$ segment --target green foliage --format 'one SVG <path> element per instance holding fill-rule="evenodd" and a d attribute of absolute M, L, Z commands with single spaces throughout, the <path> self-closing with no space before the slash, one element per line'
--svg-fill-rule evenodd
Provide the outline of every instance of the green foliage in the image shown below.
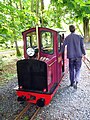
<path fill-rule="evenodd" d="M 73 21 L 78 22 L 79 20 L 82 24 L 82 21 L 83 17 L 87 17 L 90 18 L 90 0 L 70 0 L 51 0 L 51 4 L 49 5 L 48 10 L 43 9 L 42 11 L 41 6 L 41 1 L 39 1 L 38 16 L 36 13 L 36 8 L 37 10 L 36 4 L 37 6 L 37 0 L 34 0 L 34 2 L 31 1 L 33 0 L 3 0 L 1 1 L 0 2 L 0 44 L 4 43 L 4 45 L 7 41 L 11 41 L 11 43 L 14 43 L 15 40 L 21 40 L 22 38 L 22 34 L 21 34 L 23 31 L 32 27 L 36 27 L 36 25 L 37 23 L 40 27 L 41 25 L 42 24 L 44 28 L 45 27 L 54 27 L 62 28 L 62 21 L 63 21 L 67 24 L 69 24 L 73 22 Z M 32 2 L 33 4 L 33 8 L 30 6 L 32 6 Z M 43 24 L 41 23 L 43 22 Z"/>
<path fill-rule="evenodd" d="M 36 18 L 36 16 L 32 13 L 30 11 L 30 5 L 29 7 L 30 0 L 29 2 L 24 0 L 23 1 L 21 4 L 23 4 L 21 5 L 25 7 L 21 9 L 20 6 L 19 0 L 16 1 L 12 0 L 10 1 L 6 0 L 5 2 L 3 1 L 4 2 L 0 2 L 0 27 L 1 25 L 0 30 L 0 43 L 4 43 L 10 40 L 10 41 L 14 42 L 14 41 L 19 39 L 20 41 L 21 37 L 22 30 L 23 32 L 24 30 L 29 28 L 33 26 L 35 26 Z"/>
<path fill-rule="evenodd" d="M 25 120 L 29 120 L 29 118 L 30 117 L 26 116 L 22 119 Z"/>

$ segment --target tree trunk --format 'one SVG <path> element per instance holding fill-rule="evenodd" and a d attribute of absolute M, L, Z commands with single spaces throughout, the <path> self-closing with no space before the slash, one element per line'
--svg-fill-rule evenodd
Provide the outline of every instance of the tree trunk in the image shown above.
<path fill-rule="evenodd" d="M 13 31 L 14 40 L 16 49 L 16 54 L 17 56 L 21 56 L 21 54 L 17 43 L 16 36 L 15 32 L 16 34 L 15 29 L 11 30 Z M 11 13 L 12 23 L 14 27 L 15 25 L 14 17 L 13 17 Z M 10 3 L 9 3 L 12 7 L 12 0 L 10 0 Z M 21 0 L 20 1 L 21 3 Z M 21 7 L 21 6 L 20 5 L 20 7 Z"/>
<path fill-rule="evenodd" d="M 90 41 L 89 30 L 89 18 L 85 17 L 83 19 L 83 28 L 84 34 L 85 42 L 89 42 Z"/>
<path fill-rule="evenodd" d="M 19 1 L 20 5 L 20 9 L 22 10 L 22 1 L 21 0 Z"/>
<path fill-rule="evenodd" d="M 41 18 L 41 22 L 40 20 L 41 25 L 42 27 L 44 23 L 43 22 L 43 16 L 44 4 L 44 0 L 41 0 L 41 14 L 42 12 Z"/>
<path fill-rule="evenodd" d="M 17 56 L 21 56 L 21 55 L 18 45 L 16 40 L 13 42 L 15 42 L 16 50 L 16 54 Z"/>
<path fill-rule="evenodd" d="M 41 0 L 41 11 L 45 10 L 44 9 L 44 0 Z"/>
<path fill-rule="evenodd" d="M 34 0 L 31 0 L 31 12 L 35 11 L 34 10 Z"/>
<path fill-rule="evenodd" d="M 78 24 L 76 24 L 76 26 L 83 37 L 83 34 Z"/>
<path fill-rule="evenodd" d="M 39 8 L 39 0 L 37 0 L 36 3 L 36 15 L 38 18 Z"/>

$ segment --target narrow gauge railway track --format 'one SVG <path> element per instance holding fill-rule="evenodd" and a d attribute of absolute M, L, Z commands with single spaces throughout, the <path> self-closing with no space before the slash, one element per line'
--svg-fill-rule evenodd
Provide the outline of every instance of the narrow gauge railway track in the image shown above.
<path fill-rule="evenodd" d="M 19 113 L 15 119 L 16 120 L 21 120 L 24 115 L 28 110 L 32 104 L 30 103 L 28 103 L 24 109 Z M 41 108 L 36 106 L 36 109 L 34 113 L 32 113 L 32 116 L 28 119 L 30 120 L 34 120 L 35 117 Z"/>
<path fill-rule="evenodd" d="M 83 61 L 86 66 L 90 72 L 90 60 L 89 59 L 85 57 L 85 59 Z"/>
<path fill-rule="evenodd" d="M 41 108 L 42 107 L 38 107 L 34 114 L 33 115 L 30 119 L 30 120 L 34 120 L 35 117 Z"/>
<path fill-rule="evenodd" d="M 21 120 L 23 116 L 28 110 L 32 104 L 30 103 L 28 103 L 24 109 L 19 113 L 15 119 L 16 120 Z M 36 106 L 36 109 L 32 116 L 28 119 L 30 120 L 34 120 L 35 117 L 41 108 L 41 107 Z M 61 82 L 64 77 L 68 72 L 68 68 L 67 68 L 65 73 L 64 74 L 63 76 L 62 74 L 61 80 Z M 59 85 L 60 87 L 60 84 Z M 34 107 L 34 109 L 35 109 L 35 108 Z"/>
<path fill-rule="evenodd" d="M 30 107 L 31 104 L 29 102 L 24 109 L 19 113 L 15 119 L 16 120 L 20 120 L 21 118 L 24 114 Z"/>

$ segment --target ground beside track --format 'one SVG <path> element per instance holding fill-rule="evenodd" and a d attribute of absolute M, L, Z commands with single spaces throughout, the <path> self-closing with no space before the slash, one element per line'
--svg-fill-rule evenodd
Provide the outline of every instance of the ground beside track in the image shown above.
<path fill-rule="evenodd" d="M 81 71 L 81 75 L 82 75 L 79 83 L 77 91 L 72 88 L 70 88 L 68 87 L 69 83 L 69 76 L 67 75 L 62 82 L 60 87 L 50 104 L 42 109 L 37 116 L 38 117 L 34 120 L 90 120 L 90 74 L 87 69 L 85 65 L 83 64 Z M 22 105 L 17 102 L 17 97 L 14 90 L 13 89 L 17 84 L 17 78 L 15 78 L 11 81 L 8 81 L 6 84 L 2 85 L 0 85 L 0 120 L 14 120 L 15 116 L 22 110 L 25 105 L 25 104 Z M 90 49 L 90 46 L 88 46 L 88 49 Z M 25 120 L 29 120 L 27 119 L 22 119 Z M 88 57 L 90 58 L 89 54 Z"/>
<path fill-rule="evenodd" d="M 69 85 L 69 74 L 67 74 L 61 83 L 61 85 L 59 89 L 55 95 L 53 99 L 50 104 L 50 105 L 44 107 L 42 111 L 40 111 L 36 118 L 36 120 L 38 119 L 39 120 L 90 120 L 90 73 L 87 69 L 85 65 L 83 63 L 81 70 L 81 78 L 79 82 L 77 90 L 76 90 L 72 87 L 68 87 Z"/>
<path fill-rule="evenodd" d="M 73 87 L 69 87 L 70 82 L 69 81 L 69 74 L 66 75 L 61 83 L 61 84 L 58 90 L 53 99 L 49 105 L 44 107 L 42 111 L 40 111 L 36 118 L 36 120 L 90 120 L 90 71 L 89 71 L 84 63 L 82 63 L 81 71 L 81 75 L 77 90 L 76 91 Z M 90 61 L 90 53 L 87 57 L 89 58 Z M 90 49 L 90 43 L 89 46 L 86 48 Z"/>

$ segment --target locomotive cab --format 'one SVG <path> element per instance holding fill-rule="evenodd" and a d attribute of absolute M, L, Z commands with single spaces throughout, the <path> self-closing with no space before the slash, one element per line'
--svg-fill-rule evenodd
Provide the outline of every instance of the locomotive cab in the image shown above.
<path fill-rule="evenodd" d="M 62 55 L 60 51 L 61 49 L 61 38 L 60 34 L 56 31 L 51 29 L 45 28 L 32 28 L 28 30 L 27 30 L 22 33 L 24 42 L 24 58 L 26 59 L 20 60 L 17 63 L 17 67 L 18 85 L 19 87 L 17 91 L 18 99 L 19 101 L 23 97 L 26 101 L 37 104 L 39 106 L 43 106 L 49 104 L 49 103 L 54 95 L 58 87 L 62 77 L 62 66 L 65 64 L 62 64 Z"/>

